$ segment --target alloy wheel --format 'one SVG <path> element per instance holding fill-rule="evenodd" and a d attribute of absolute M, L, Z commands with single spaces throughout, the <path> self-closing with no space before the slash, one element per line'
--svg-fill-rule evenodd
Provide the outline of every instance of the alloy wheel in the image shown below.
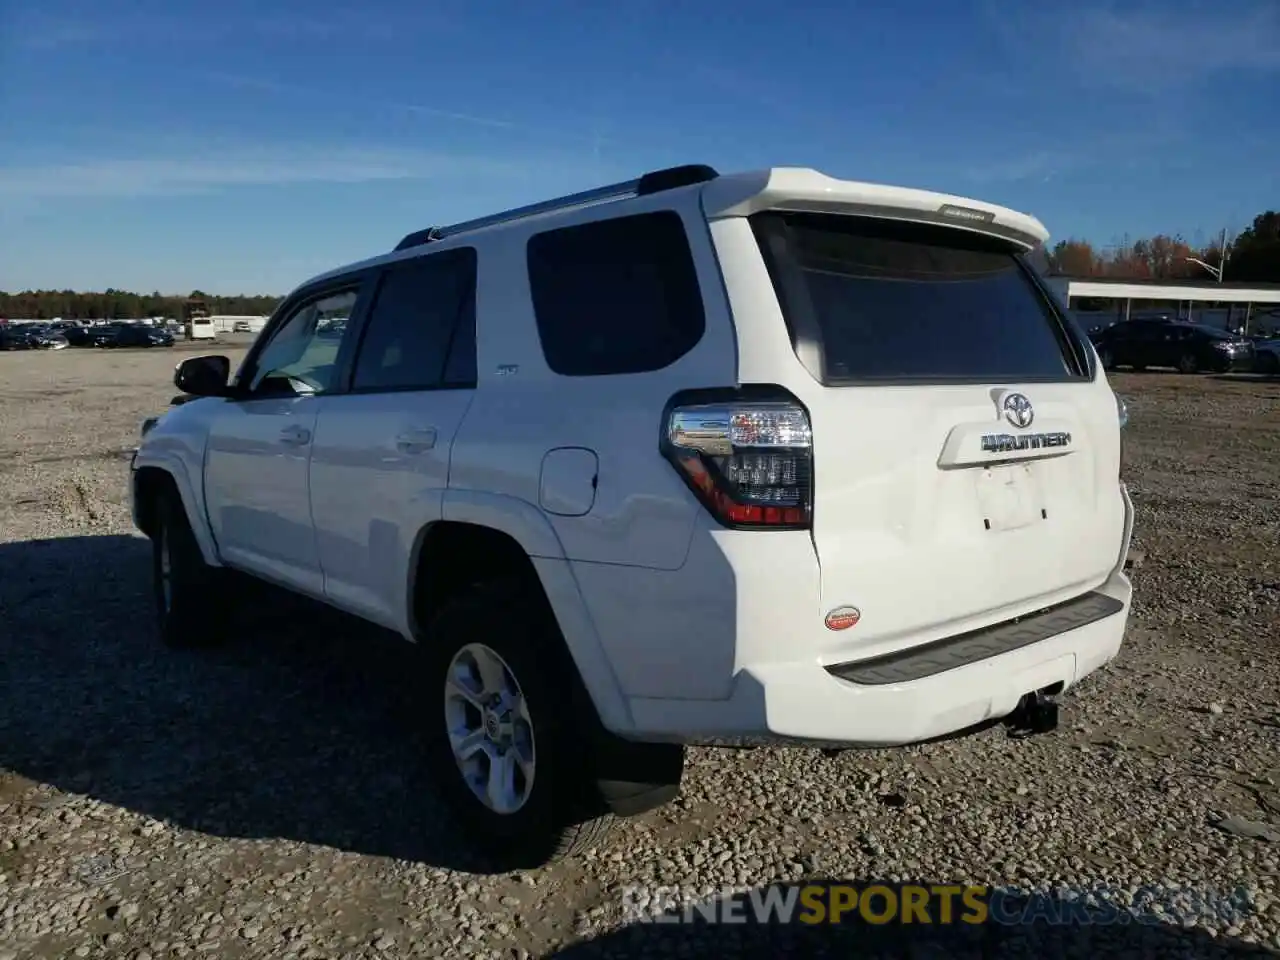
<path fill-rule="evenodd" d="M 476 799 L 497 814 L 513 815 L 527 803 L 534 784 L 536 761 L 534 732 L 525 697 L 516 676 L 500 655 L 485 644 L 473 643 L 462 647 L 450 661 L 445 681 L 444 718 L 456 765 Z"/>

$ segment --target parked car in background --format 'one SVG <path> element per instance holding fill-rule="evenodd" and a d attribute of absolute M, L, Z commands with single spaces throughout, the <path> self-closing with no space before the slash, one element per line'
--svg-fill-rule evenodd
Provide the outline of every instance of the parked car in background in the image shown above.
<path fill-rule="evenodd" d="M 1114 317 L 1103 320 L 1092 319 L 1090 320 L 1085 320 L 1077 315 L 1077 320 L 1081 326 L 1085 328 L 1087 335 L 1091 341 L 1118 322 Z"/>
<path fill-rule="evenodd" d="M 19 325 L 7 324 L 0 328 L 0 349 L 10 350 L 21 349 L 65 349 L 69 343 L 61 333 L 43 324 L 25 324 Z"/>
<path fill-rule="evenodd" d="M 107 323 L 93 326 L 88 332 L 85 345 L 96 347 L 106 347 L 115 346 L 118 332 L 125 324 L 117 323 Z"/>
<path fill-rule="evenodd" d="M 31 332 L 37 348 L 57 350 L 65 349 L 69 346 L 69 342 L 61 330 L 50 326 L 42 326 Z"/>
<path fill-rule="evenodd" d="M 1221 329 L 1183 321 L 1164 319 L 1141 319 L 1119 323 L 1091 337 L 1105 370 L 1127 366 L 1139 371 L 1152 367 L 1172 367 L 1186 373 L 1205 371 L 1223 372 L 1252 369 L 1254 361 L 1254 344 L 1247 338 Z"/>
<path fill-rule="evenodd" d="M 30 336 L 23 325 L 9 324 L 0 325 L 0 350 L 21 350 L 32 349 L 33 345 Z"/>
<path fill-rule="evenodd" d="M 252 327 L 248 320 L 237 320 L 233 326 L 233 333 L 252 333 Z"/>
<path fill-rule="evenodd" d="M 101 326 L 76 324 L 64 327 L 61 332 L 72 347 L 96 346 L 96 338 L 105 328 Z"/>
<path fill-rule="evenodd" d="M 115 326 L 113 335 L 99 345 L 107 347 L 173 347 L 176 338 L 165 328 L 142 324 L 120 324 Z"/>
<path fill-rule="evenodd" d="M 1263 339 L 1255 339 L 1253 344 L 1255 357 L 1254 368 L 1256 372 L 1273 375 L 1280 374 L 1280 336 Z"/>

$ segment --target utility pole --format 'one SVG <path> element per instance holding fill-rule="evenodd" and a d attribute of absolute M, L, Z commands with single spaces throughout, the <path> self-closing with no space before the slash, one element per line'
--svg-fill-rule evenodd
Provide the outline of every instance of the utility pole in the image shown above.
<path fill-rule="evenodd" d="M 1227 228 L 1224 227 L 1221 233 L 1219 265 L 1216 267 L 1198 258 L 1192 257 L 1183 257 L 1187 261 L 1199 265 L 1212 275 L 1218 284 L 1222 284 L 1224 280 L 1225 267 L 1228 259 L 1227 236 Z"/>

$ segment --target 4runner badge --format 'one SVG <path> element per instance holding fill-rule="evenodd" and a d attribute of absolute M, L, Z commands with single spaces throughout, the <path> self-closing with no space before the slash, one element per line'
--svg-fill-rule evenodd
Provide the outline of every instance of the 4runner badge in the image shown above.
<path fill-rule="evenodd" d="M 828 629 L 835 631 L 840 631 L 848 629 L 856 625 L 860 620 L 861 615 L 858 608 L 851 606 L 841 606 L 830 611 L 825 618 L 825 624 Z"/>

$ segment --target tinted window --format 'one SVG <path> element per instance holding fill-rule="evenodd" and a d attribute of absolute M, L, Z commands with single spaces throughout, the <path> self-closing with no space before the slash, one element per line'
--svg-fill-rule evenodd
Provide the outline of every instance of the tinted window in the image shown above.
<path fill-rule="evenodd" d="M 471 273 L 471 282 L 465 285 L 460 306 L 460 311 L 444 372 L 444 385 L 455 387 L 474 387 L 477 381 L 476 356 L 476 292 L 474 262 Z"/>
<path fill-rule="evenodd" d="M 1225 329 L 1199 324 L 1188 325 L 1190 330 L 1204 337 L 1215 340 L 1229 340 L 1234 339 L 1230 333 Z"/>
<path fill-rule="evenodd" d="M 669 211 L 618 218 L 545 232 L 529 239 L 528 264 L 532 296 L 540 339 L 548 365 L 557 374 L 579 376 L 648 372 L 666 367 L 691 350 L 705 333 L 705 316 L 690 247 L 679 215 Z"/>
<path fill-rule="evenodd" d="M 1134 321 L 1132 336 L 1137 339 L 1152 340 L 1163 339 L 1169 336 L 1174 329 L 1171 325 L 1163 322 L 1154 322 Z"/>
<path fill-rule="evenodd" d="M 338 352 L 347 323 L 357 300 L 358 290 L 344 290 L 309 301 L 299 306 L 274 332 L 254 363 L 256 371 L 249 387 L 254 392 L 281 390 L 294 393 L 323 393 L 335 387 Z"/>
<path fill-rule="evenodd" d="M 431 389 L 444 385 L 467 386 L 475 383 L 474 300 L 476 257 L 474 249 L 463 248 L 421 257 L 394 265 L 383 276 L 361 344 L 355 370 L 353 388 L 361 390 Z"/>
<path fill-rule="evenodd" d="M 794 339 L 814 340 L 822 360 L 824 382 L 831 384 L 865 381 L 1007 381 L 1063 379 L 1081 373 L 1065 329 L 1011 243 L 969 231 L 889 220 L 835 215 L 773 213 L 751 218 L 773 277 Z"/>

